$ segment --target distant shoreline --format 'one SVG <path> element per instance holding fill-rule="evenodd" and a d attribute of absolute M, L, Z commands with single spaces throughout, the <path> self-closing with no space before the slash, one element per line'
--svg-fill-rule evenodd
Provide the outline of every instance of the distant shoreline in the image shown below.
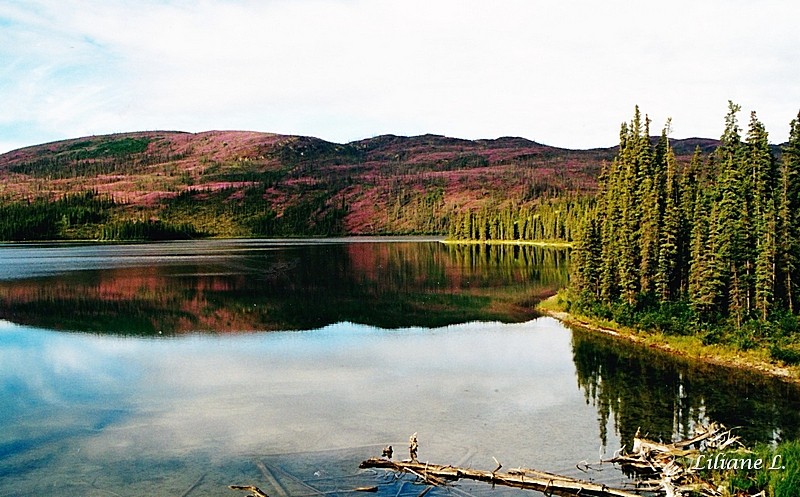
<path fill-rule="evenodd" d="M 332 243 L 341 242 L 356 242 L 360 243 L 371 242 L 436 242 L 445 243 L 444 236 L 426 235 L 339 235 L 330 237 L 322 236 L 274 237 L 209 237 L 183 238 L 156 240 L 138 239 L 77 239 L 67 238 L 32 240 L 0 240 L 0 245 L 66 244 L 124 244 L 129 243 L 136 244 L 182 242 L 205 241 L 261 241 L 294 242 L 320 241 Z"/>
<path fill-rule="evenodd" d="M 562 248 L 571 248 L 574 243 L 561 241 L 506 240 L 453 240 L 441 235 L 382 235 L 359 234 L 355 235 L 317 236 L 277 237 L 213 237 L 181 238 L 158 240 L 136 239 L 79 239 L 67 238 L 32 240 L 0 240 L 0 245 L 7 244 L 86 243 L 106 244 L 131 243 L 184 242 L 206 240 L 233 240 L 298 241 L 319 240 L 332 242 L 341 241 L 364 242 L 384 242 L 388 241 L 403 242 L 438 242 L 448 245 L 520 245 Z"/>
<path fill-rule="evenodd" d="M 574 244 L 571 242 L 559 241 L 547 241 L 525 240 L 465 240 L 443 239 L 442 243 L 454 245 L 526 245 L 559 248 L 571 248 Z"/>

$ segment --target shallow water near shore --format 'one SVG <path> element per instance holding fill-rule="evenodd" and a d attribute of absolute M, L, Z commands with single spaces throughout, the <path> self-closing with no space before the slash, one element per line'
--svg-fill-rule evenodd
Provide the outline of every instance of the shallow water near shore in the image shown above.
<path fill-rule="evenodd" d="M 753 375 L 733 375 L 672 360 L 569 328 L 554 320 L 533 315 L 530 304 L 562 285 L 567 271 L 564 253 L 533 247 L 450 247 L 434 242 L 339 241 L 316 244 L 260 241 L 70 247 L 28 246 L 0 252 L 7 265 L 0 289 L 0 495 L 238 495 L 227 484 L 254 484 L 273 495 L 349 494 L 357 486 L 378 485 L 380 495 L 418 495 L 423 488 L 379 471 L 358 470 L 358 463 L 392 443 L 397 457 L 407 457 L 408 435 L 418 433 L 420 460 L 494 470 L 496 457 L 506 468 L 527 467 L 619 485 L 628 479 L 610 465 L 586 475 L 574 465 L 611 456 L 640 426 L 655 439 L 689 435 L 697 422 L 716 421 L 739 427 L 747 442 L 799 437 L 800 396 L 796 388 Z M 453 491 L 475 495 L 521 492 L 465 483 Z M 22 260 L 48 260 L 38 267 Z"/>

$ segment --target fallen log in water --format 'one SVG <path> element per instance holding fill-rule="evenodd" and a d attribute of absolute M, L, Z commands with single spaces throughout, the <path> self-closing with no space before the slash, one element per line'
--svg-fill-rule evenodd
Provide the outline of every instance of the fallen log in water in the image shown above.
<path fill-rule="evenodd" d="M 394 461 L 383 458 L 371 458 L 362 462 L 359 467 L 363 469 L 370 468 L 380 468 L 409 473 L 414 475 L 433 485 L 442 485 L 449 481 L 455 481 L 461 479 L 467 479 L 507 486 L 539 491 L 548 494 L 571 497 L 575 495 L 597 497 L 639 497 L 637 494 L 599 484 L 531 469 L 516 469 L 505 472 L 496 472 L 431 464 L 411 461 Z"/>
<path fill-rule="evenodd" d="M 229 488 L 233 490 L 241 490 L 245 491 L 252 492 L 252 494 L 246 497 L 270 497 L 266 493 L 259 489 L 258 487 L 250 485 L 229 485 Z"/>
<path fill-rule="evenodd" d="M 633 450 L 627 453 L 622 450 L 613 458 L 599 463 L 611 463 L 644 475 L 644 481 L 637 481 L 635 490 L 631 491 L 561 475 L 525 468 L 512 469 L 501 473 L 502 465 L 495 459 L 497 467 L 492 471 L 424 463 L 417 461 L 418 442 L 415 434 L 409 438 L 409 459 L 402 461 L 394 461 L 390 458 L 393 452 L 391 445 L 384 449 L 384 457 L 367 459 L 360 464 L 359 468 L 378 468 L 408 473 L 431 486 L 445 486 L 450 482 L 465 479 L 518 488 L 539 491 L 549 496 L 554 495 L 565 497 L 640 497 L 639 493 L 669 497 L 700 495 L 707 497 L 721 497 L 721 490 L 709 482 L 700 478 L 690 460 L 710 451 L 722 451 L 734 445 L 742 446 L 739 438 L 723 426 L 713 423 L 709 426 L 698 427 L 695 435 L 687 439 L 669 443 L 658 442 L 641 437 L 638 430 L 634 438 Z M 288 497 L 288 493 L 263 462 L 257 461 L 257 466 L 278 494 Z M 252 497 L 269 497 L 256 486 L 231 485 L 230 489 L 252 491 Z M 334 492 L 376 492 L 376 485 L 344 491 L 338 490 Z M 311 496 L 326 494 L 304 483 L 302 484 L 315 492 Z M 422 496 L 432 487 L 427 487 L 418 497 Z M 588 470 L 592 465 L 582 463 Z"/>
<path fill-rule="evenodd" d="M 713 423 L 708 426 L 698 427 L 695 436 L 684 440 L 665 444 L 641 437 L 638 429 L 634 438 L 633 449 L 630 453 L 623 453 L 603 462 L 609 462 L 650 477 L 652 483 L 657 483 L 660 488 L 660 493 L 667 496 L 700 495 L 708 497 L 717 497 L 722 494 L 712 483 L 700 479 L 691 463 L 704 453 L 724 450 L 735 445 L 742 447 L 739 437 L 734 435 L 732 431 L 719 424 Z"/>

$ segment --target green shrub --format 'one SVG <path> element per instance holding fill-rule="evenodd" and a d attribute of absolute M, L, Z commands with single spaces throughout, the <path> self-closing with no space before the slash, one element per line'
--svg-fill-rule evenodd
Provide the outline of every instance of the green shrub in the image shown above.
<path fill-rule="evenodd" d="M 668 335 L 689 335 L 695 333 L 697 319 L 691 307 L 685 302 L 668 302 L 654 305 L 639 312 L 638 315 L 639 327 L 646 330 L 656 330 Z"/>
<path fill-rule="evenodd" d="M 770 354 L 773 359 L 784 362 L 785 364 L 792 365 L 800 364 L 800 350 L 788 346 L 784 346 L 778 343 L 773 343 L 770 348 Z"/>
<path fill-rule="evenodd" d="M 720 344 L 723 340 L 723 333 L 721 328 L 716 326 L 712 326 L 703 330 L 701 335 L 702 343 L 705 345 L 711 345 Z"/>

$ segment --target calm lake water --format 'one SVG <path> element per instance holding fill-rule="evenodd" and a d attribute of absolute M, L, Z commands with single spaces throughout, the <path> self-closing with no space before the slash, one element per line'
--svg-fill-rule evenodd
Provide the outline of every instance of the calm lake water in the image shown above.
<path fill-rule="evenodd" d="M 800 437 L 800 392 L 779 382 L 717 368 L 701 367 L 568 328 L 553 319 L 537 317 L 531 310 L 536 301 L 551 294 L 567 280 L 567 253 L 558 250 L 516 246 L 450 246 L 433 241 L 359 240 L 308 241 L 206 241 L 133 245 L 4 245 L 0 253 L 0 496 L 38 495 L 113 496 L 200 496 L 245 495 L 227 489 L 228 484 L 255 484 L 274 497 L 349 493 L 357 485 L 379 485 L 379 495 L 416 497 L 423 488 L 378 471 L 358 471 L 358 463 L 392 443 L 399 457 L 407 457 L 408 436 L 417 431 L 422 461 L 494 469 L 494 456 L 507 468 L 530 467 L 618 485 L 628 480 L 609 465 L 585 475 L 575 463 L 609 457 L 641 427 L 655 439 L 690 434 L 696 422 L 715 421 L 737 427 L 748 442 Z M 432 491 L 476 496 L 526 492 L 463 484 L 456 489 Z"/>

